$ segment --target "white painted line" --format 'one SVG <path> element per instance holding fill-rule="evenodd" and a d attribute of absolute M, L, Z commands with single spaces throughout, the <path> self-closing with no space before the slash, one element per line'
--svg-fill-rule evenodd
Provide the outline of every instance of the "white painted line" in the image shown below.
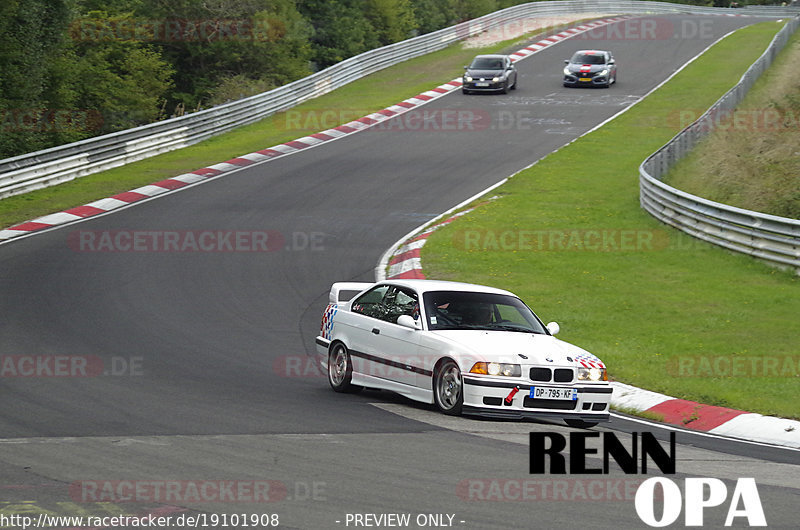
<path fill-rule="evenodd" d="M 106 198 L 86 204 L 86 206 L 97 208 L 103 210 L 111 210 L 119 207 L 128 205 L 129 203 L 116 199 L 112 198 Z"/>
<path fill-rule="evenodd" d="M 393 265 L 389 269 L 389 276 L 395 276 L 407 272 L 411 270 L 417 270 L 421 269 L 421 262 L 420 258 L 412 258 Z"/>
<path fill-rule="evenodd" d="M 81 218 L 80 216 L 68 213 L 62 211 L 35 219 L 29 222 L 33 222 L 51 225 L 55 225 L 62 224 L 66 222 L 70 222 Z"/>
<path fill-rule="evenodd" d="M 223 172 L 227 172 L 240 167 L 233 164 L 223 162 L 211 166 L 207 166 L 208 169 L 212 169 Z"/>
<path fill-rule="evenodd" d="M 185 174 L 179 175 L 171 178 L 171 180 L 175 180 L 189 184 L 207 179 L 205 178 L 207 177 L 193 173 L 187 173 Z M 264 158 L 269 158 L 268 156 Z"/>
<path fill-rule="evenodd" d="M 148 196 L 153 196 L 168 191 L 168 189 L 160 186 L 151 185 L 147 185 L 130 191 L 136 193 Z"/>

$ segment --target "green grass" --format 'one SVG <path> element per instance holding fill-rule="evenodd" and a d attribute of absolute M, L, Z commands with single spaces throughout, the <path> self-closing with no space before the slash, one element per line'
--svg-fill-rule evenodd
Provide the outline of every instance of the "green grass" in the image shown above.
<path fill-rule="evenodd" d="M 496 285 L 521 295 L 545 321 L 558 320 L 563 330 L 559 337 L 592 351 L 606 361 L 611 378 L 684 399 L 800 419 L 800 406 L 793 397 L 800 391 L 797 348 L 800 308 L 799 278 L 739 254 L 731 253 L 680 234 L 653 219 L 639 207 L 638 164 L 678 132 L 673 108 L 707 108 L 738 80 L 743 72 L 763 51 L 780 26 L 772 21 L 741 29 L 718 44 L 655 93 L 598 130 L 553 153 L 491 192 L 501 196 L 432 234 L 421 254 L 427 277 Z M 729 359 L 789 359 L 794 370 L 785 376 L 729 377 L 722 369 L 707 373 L 675 370 L 683 362 L 715 361 L 717 355 Z"/>
<path fill-rule="evenodd" d="M 800 94 L 794 66 L 800 59 L 800 32 L 795 32 L 770 69 L 762 75 L 734 112 L 735 118 L 718 116 L 719 126 L 685 158 L 673 167 L 664 180 L 674 187 L 716 201 L 744 208 L 791 218 L 800 218 L 800 148 Z"/>
<path fill-rule="evenodd" d="M 12 226 L 21 222 L 96 200 L 249 153 L 276 145 L 344 123 L 394 104 L 458 77 L 463 72 L 463 68 L 477 53 L 498 53 L 505 50 L 518 50 L 522 42 L 531 39 L 531 35 L 480 48 L 463 49 L 460 43 L 386 69 L 351 83 L 335 91 L 255 123 L 189 147 L 95 174 L 64 184 L 0 200 L 0 228 Z M 536 34 L 547 32 L 547 27 Z"/>
<path fill-rule="evenodd" d="M 641 411 L 633 408 L 625 407 L 620 407 L 611 405 L 611 410 L 615 411 L 620 413 L 638 417 L 658 422 L 663 422 L 664 418 L 663 414 L 656 413 L 648 411 Z"/>

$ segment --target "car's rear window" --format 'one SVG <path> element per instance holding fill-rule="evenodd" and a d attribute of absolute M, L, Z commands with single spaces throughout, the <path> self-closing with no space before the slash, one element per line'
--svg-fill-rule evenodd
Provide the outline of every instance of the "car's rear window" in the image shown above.
<path fill-rule="evenodd" d="M 572 56 L 571 62 L 578 64 L 590 64 L 594 65 L 605 64 L 605 59 L 604 55 L 600 54 L 582 54 L 578 53 Z"/>

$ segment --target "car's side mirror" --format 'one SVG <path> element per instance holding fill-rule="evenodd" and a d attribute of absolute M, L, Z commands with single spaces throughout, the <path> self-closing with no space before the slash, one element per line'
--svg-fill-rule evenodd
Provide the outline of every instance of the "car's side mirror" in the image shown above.
<path fill-rule="evenodd" d="M 567 59 L 565 59 L 564 62 L 565 64 L 569 64 L 569 60 Z"/>
<path fill-rule="evenodd" d="M 397 320 L 397 324 L 401 326 L 416 330 L 421 329 L 421 323 L 413 318 L 409 315 L 400 315 Z"/>
<path fill-rule="evenodd" d="M 467 65 L 465 65 L 464 68 L 466 70 L 470 67 Z"/>
<path fill-rule="evenodd" d="M 547 330 L 549 331 L 551 335 L 555 335 L 559 333 L 560 329 L 560 327 L 558 323 L 554 322 L 549 322 L 546 326 Z"/>
<path fill-rule="evenodd" d="M 612 60 L 609 60 L 608 64 L 615 64 L 615 60 L 614 59 L 610 59 Z"/>

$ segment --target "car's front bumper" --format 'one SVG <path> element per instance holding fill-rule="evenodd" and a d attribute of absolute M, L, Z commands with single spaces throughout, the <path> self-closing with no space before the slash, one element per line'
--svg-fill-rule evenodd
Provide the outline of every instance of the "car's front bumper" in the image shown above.
<path fill-rule="evenodd" d="M 493 417 L 521 418 L 532 417 L 563 419 L 569 418 L 600 422 L 610 420 L 609 411 L 612 387 L 606 383 L 532 383 L 508 382 L 492 379 L 469 376 L 463 375 L 464 413 Z M 538 386 L 575 389 L 577 394 L 575 400 L 537 399 L 530 397 L 530 388 Z M 516 386 L 519 389 L 508 404 L 506 399 Z"/>
<path fill-rule="evenodd" d="M 504 89 L 507 81 L 504 79 L 496 82 L 492 81 L 478 81 L 474 80 L 471 82 L 462 81 L 462 89 L 465 90 L 478 92 L 483 91 L 489 92 L 500 91 Z"/>
<path fill-rule="evenodd" d="M 565 75 L 563 82 L 565 85 L 576 86 L 603 86 L 609 84 L 609 79 L 608 75 L 600 76 L 592 76 L 588 77 L 579 75 Z"/>

